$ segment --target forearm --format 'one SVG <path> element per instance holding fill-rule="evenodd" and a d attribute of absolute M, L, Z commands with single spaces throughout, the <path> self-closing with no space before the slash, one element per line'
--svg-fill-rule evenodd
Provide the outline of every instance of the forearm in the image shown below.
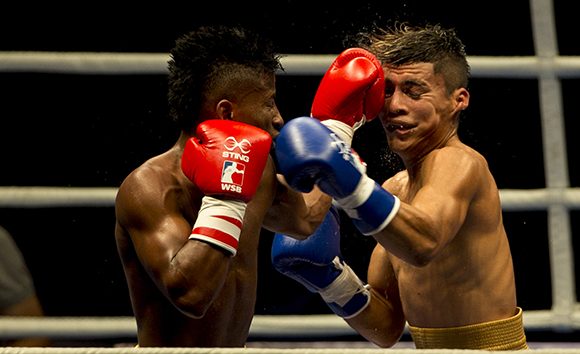
<path fill-rule="evenodd" d="M 322 192 L 319 188 L 315 186 L 311 192 L 302 194 L 305 205 L 304 213 L 302 217 L 308 220 L 309 225 L 308 230 L 309 230 L 308 235 L 312 234 L 324 219 L 332 204 L 332 197 Z"/>
<path fill-rule="evenodd" d="M 282 233 L 302 239 L 312 234 L 323 220 L 332 203 L 332 198 L 322 192 L 316 187 L 309 193 L 302 193 L 292 190 L 283 180 L 280 181 L 276 200 L 269 210 L 264 222 L 263 226 L 270 231 Z"/>
<path fill-rule="evenodd" d="M 404 203 L 402 203 L 396 216 L 388 226 L 373 235 L 376 240 L 380 244 L 392 254 L 410 264 L 417 266 L 423 266 L 429 263 L 437 254 L 441 248 L 441 244 L 442 237 L 438 236 L 440 226 L 435 224 L 429 216 L 418 209 Z"/>
<path fill-rule="evenodd" d="M 228 252 L 219 247 L 197 240 L 188 240 L 186 245 L 182 249 L 171 261 L 166 274 L 162 279 L 168 296 L 173 304 L 183 313 L 194 318 L 200 318 L 204 316 L 225 283 L 232 258 Z"/>

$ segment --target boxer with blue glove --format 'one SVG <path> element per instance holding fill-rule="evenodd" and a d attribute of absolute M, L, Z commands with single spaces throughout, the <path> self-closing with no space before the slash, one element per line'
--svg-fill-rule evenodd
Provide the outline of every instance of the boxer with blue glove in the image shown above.
<path fill-rule="evenodd" d="M 405 24 L 368 34 L 362 43 L 380 58 L 383 68 L 388 71 L 384 103 L 380 117 L 390 150 L 400 157 L 405 169 L 378 185 L 370 179 L 348 145 L 349 138 L 338 129 L 310 117 L 295 118 L 283 128 L 276 142 L 280 171 L 293 188 L 306 192 L 315 187 L 334 197 L 335 203 L 347 211 L 360 231 L 377 241 L 369 261 L 366 280 L 371 294 L 369 303 L 358 311 L 350 309 L 350 301 L 361 295 L 351 292 L 357 282 L 351 279 L 339 294 L 348 300 L 338 310 L 333 297 L 328 301 L 334 311 L 346 318 L 346 322 L 365 338 L 382 347 L 389 347 L 398 341 L 406 326 L 417 349 L 519 350 L 528 348 L 522 319 L 523 310 L 518 305 L 510 245 L 503 222 L 499 191 L 485 156 L 461 141 L 458 135 L 459 116 L 469 106 L 470 94 L 467 88 L 470 70 L 463 45 L 453 30 L 435 26 L 414 27 Z M 282 260 L 293 259 L 279 264 L 285 273 L 326 296 L 327 288 L 334 290 L 341 273 L 329 260 L 336 252 L 327 253 L 324 242 L 313 242 L 309 252 L 303 249 L 308 243 L 290 246 L 285 244 Z M 344 70 L 344 81 L 336 80 L 337 85 L 320 85 L 328 88 L 323 97 L 343 97 L 346 101 L 333 101 L 331 112 L 339 112 L 341 106 L 357 107 L 362 101 L 348 98 L 350 92 L 362 92 L 356 84 L 365 80 Z M 330 238 L 329 233 L 320 228 L 311 238 Z M 347 123 L 347 115 L 341 113 L 332 117 Z M 306 260 L 312 263 L 308 266 L 297 266 Z M 313 265 L 328 264 L 323 270 Z"/>

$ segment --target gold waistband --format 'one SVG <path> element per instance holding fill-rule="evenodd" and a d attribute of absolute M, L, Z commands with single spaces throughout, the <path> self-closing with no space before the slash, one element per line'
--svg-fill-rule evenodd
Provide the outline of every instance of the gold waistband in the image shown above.
<path fill-rule="evenodd" d="M 408 326 L 415 345 L 419 349 L 432 349 L 437 348 L 460 349 L 501 350 L 513 350 L 528 349 L 525 336 L 522 317 L 522 309 L 518 307 L 516 314 L 512 317 L 505 319 L 470 325 L 457 327 L 439 328 L 423 328 Z"/>

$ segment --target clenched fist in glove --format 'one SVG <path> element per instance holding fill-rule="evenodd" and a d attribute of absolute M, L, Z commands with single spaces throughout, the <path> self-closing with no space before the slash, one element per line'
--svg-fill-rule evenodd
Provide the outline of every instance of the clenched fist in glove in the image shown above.
<path fill-rule="evenodd" d="M 323 77 L 314 98 L 311 110 L 311 116 L 321 121 L 343 140 L 350 145 L 353 137 L 354 131 L 365 123 L 377 117 L 384 105 L 385 89 L 384 73 L 381 64 L 373 54 L 361 48 L 349 48 L 341 53 L 334 61 Z"/>
<path fill-rule="evenodd" d="M 195 224 L 189 238 L 205 241 L 229 251 L 232 255 L 236 254 L 247 202 L 251 200 L 257 190 L 269 153 L 272 141 L 271 136 L 262 129 L 240 122 L 225 120 L 207 120 L 198 125 L 196 135 L 187 141 L 182 155 L 181 166 L 183 172 L 205 195 Z"/>
<path fill-rule="evenodd" d="M 272 245 L 271 256 L 274 267 L 280 272 L 304 285 L 309 290 L 320 294 L 333 312 L 344 318 L 354 317 L 366 308 L 370 301 L 370 292 L 364 284 L 342 258 L 340 250 L 340 232 L 339 215 L 335 207 L 331 207 L 325 219 L 313 235 L 304 240 L 297 240 L 283 234 L 275 233 Z"/>
<path fill-rule="evenodd" d="M 392 220 L 398 212 L 400 205 L 399 199 L 384 189 L 366 174 L 366 170 L 350 146 L 319 121 L 310 117 L 299 117 L 291 120 L 282 128 L 276 140 L 275 150 L 278 160 L 278 169 L 292 188 L 302 192 L 310 192 L 315 184 L 324 192 L 334 198 L 336 202 L 352 219 L 355 226 L 365 235 L 372 235 L 384 229 Z"/>

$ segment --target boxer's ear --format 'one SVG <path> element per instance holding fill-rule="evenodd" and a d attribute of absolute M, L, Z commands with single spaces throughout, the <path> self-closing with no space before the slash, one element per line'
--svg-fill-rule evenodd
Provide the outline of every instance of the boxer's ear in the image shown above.
<path fill-rule="evenodd" d="M 470 96 L 469 91 L 465 88 L 457 88 L 453 94 L 453 98 L 455 103 L 455 110 L 459 111 L 463 111 L 464 110 L 468 107 L 469 103 Z"/>
<path fill-rule="evenodd" d="M 233 120 L 234 116 L 233 111 L 233 103 L 230 101 L 226 99 L 222 99 L 217 103 L 216 108 L 216 112 L 217 116 L 216 118 L 220 119 L 229 120 Z"/>

